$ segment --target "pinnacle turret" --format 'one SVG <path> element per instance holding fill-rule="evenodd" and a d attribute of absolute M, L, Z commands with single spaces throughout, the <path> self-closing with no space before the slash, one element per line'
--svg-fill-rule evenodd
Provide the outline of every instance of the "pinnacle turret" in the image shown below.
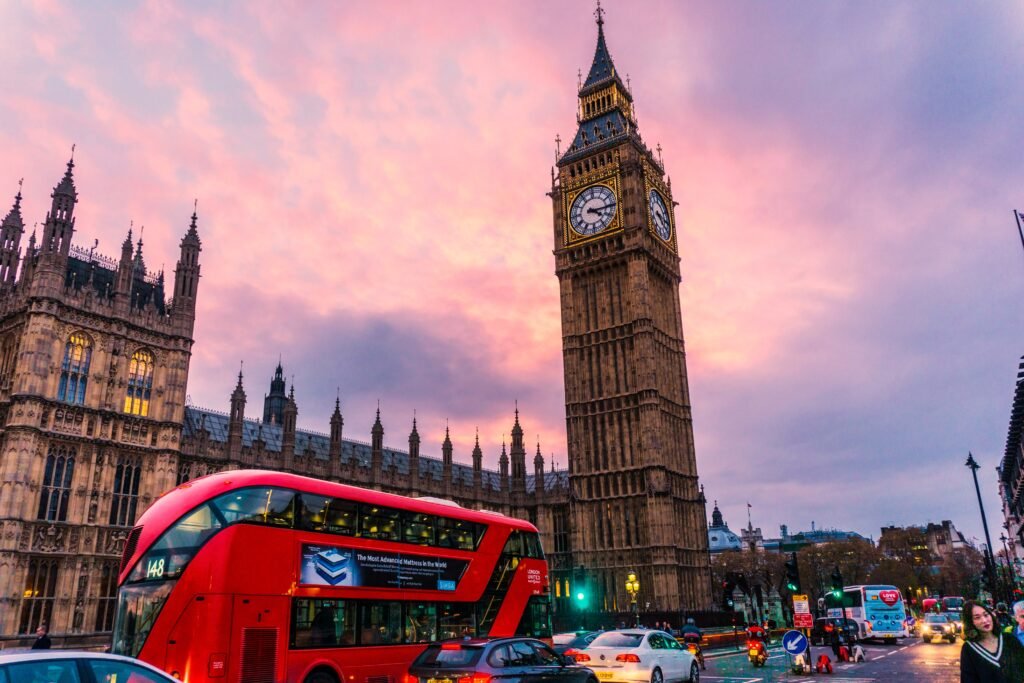
<path fill-rule="evenodd" d="M 73 145 L 72 155 L 68 162 L 66 171 L 62 179 L 55 187 L 51 195 L 52 201 L 50 210 L 47 214 L 42 243 L 42 252 L 57 253 L 65 257 L 68 255 L 74 230 L 74 206 L 77 202 L 77 191 L 74 185 L 73 172 L 74 164 L 73 157 L 74 149 Z"/>
<path fill-rule="evenodd" d="M 21 181 L 19 181 L 19 188 L 12 208 L 0 224 L 0 288 L 14 285 L 20 258 L 20 239 L 24 231 L 24 225 L 21 210 Z"/>

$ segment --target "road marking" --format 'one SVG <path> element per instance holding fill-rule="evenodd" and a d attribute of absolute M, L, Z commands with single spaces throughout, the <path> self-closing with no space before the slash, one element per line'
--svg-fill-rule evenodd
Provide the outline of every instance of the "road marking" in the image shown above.
<path fill-rule="evenodd" d="M 878 655 L 880 656 L 873 657 L 871 661 L 875 661 L 883 658 L 888 655 Z"/>
<path fill-rule="evenodd" d="M 759 683 L 763 682 L 764 678 L 729 677 L 731 676 L 710 676 L 702 675 L 700 679 L 705 680 L 732 681 L 740 683 Z"/>

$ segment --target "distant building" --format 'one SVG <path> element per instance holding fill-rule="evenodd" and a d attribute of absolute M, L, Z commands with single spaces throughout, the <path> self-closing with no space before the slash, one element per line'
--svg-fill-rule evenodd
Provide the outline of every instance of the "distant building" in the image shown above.
<path fill-rule="evenodd" d="M 723 516 L 715 501 L 711 523 L 708 530 L 708 545 L 710 553 L 714 555 L 729 550 L 738 550 L 742 549 L 742 545 L 740 537 L 730 530 L 727 524 L 724 520 Z"/>
<path fill-rule="evenodd" d="M 934 565 L 939 563 L 953 552 L 965 548 L 968 544 L 961 532 L 957 531 L 950 520 L 945 520 L 940 523 L 902 527 L 892 526 L 882 528 L 878 546 L 884 555 L 892 557 L 905 557 L 908 551 L 915 557 L 915 561 Z"/>

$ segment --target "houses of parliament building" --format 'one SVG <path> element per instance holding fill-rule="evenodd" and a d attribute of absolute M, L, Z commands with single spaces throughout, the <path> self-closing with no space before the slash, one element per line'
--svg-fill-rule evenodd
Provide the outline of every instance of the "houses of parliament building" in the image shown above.
<path fill-rule="evenodd" d="M 655 157 L 639 135 L 630 92 L 615 69 L 605 41 L 601 8 L 592 69 L 578 90 L 578 131 L 552 171 L 553 240 L 562 316 L 569 469 L 547 469 L 538 444 L 530 468 L 518 408 L 511 417 L 511 441 L 498 456 L 498 471 L 485 468 L 478 440 L 469 465 L 456 462 L 447 432 L 438 457 L 423 455 L 415 418 L 410 421 L 406 449 L 386 447 L 380 410 L 366 440 L 351 439 L 337 401 L 325 433 L 300 430 L 294 387 L 288 392 L 280 363 L 272 375 L 259 420 L 249 417 L 242 373 L 222 413 L 185 404 L 199 288 L 201 244 L 197 214 L 185 225 L 172 284 L 146 268 L 142 242 L 128 233 L 117 260 L 74 245 L 76 192 L 72 159 L 53 191 L 39 240 L 34 231 L 26 242 L 20 189 L 0 226 L 0 643 L 24 637 L 42 623 L 67 644 L 102 640 L 113 626 L 120 553 L 134 522 L 162 492 L 205 473 L 238 468 L 271 468 L 413 496 L 431 495 L 528 519 L 540 529 L 551 570 L 552 599 L 556 610 L 570 609 L 570 582 L 586 581 L 592 610 L 621 614 L 630 608 L 624 579 L 631 570 L 641 579 L 640 603 L 668 613 L 711 607 L 705 504 L 697 479 L 679 299 L 680 272 L 672 190 L 660 158 Z"/>

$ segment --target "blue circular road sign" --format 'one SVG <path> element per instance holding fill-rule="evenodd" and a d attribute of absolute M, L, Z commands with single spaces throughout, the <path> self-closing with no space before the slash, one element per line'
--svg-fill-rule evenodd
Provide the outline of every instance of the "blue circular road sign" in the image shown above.
<path fill-rule="evenodd" d="M 785 633 L 782 640 L 783 647 L 786 652 L 791 655 L 798 655 L 807 650 L 808 644 L 807 638 L 799 631 L 792 630 Z"/>

